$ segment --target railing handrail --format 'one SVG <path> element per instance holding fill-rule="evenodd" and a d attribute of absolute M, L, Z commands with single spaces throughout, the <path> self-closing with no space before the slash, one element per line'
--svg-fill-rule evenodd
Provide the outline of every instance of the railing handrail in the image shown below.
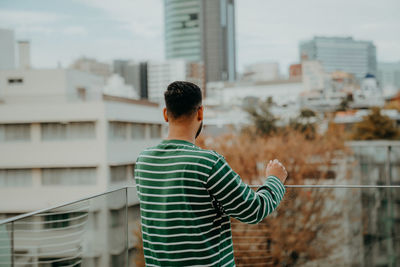
<path fill-rule="evenodd" d="M 55 209 L 60 208 L 77 203 L 83 201 L 98 197 L 121 190 L 131 188 L 136 188 L 135 186 L 128 185 L 109 190 L 104 192 L 91 195 L 83 198 L 57 205 L 23 214 L 6 219 L 0 221 L 0 225 L 1 225 L 16 221 L 32 216 L 45 212 Z M 285 185 L 286 188 L 344 188 L 400 188 L 400 185 L 350 185 L 344 184 L 342 185 Z M 249 185 L 253 188 L 261 187 L 263 185 Z"/>
<path fill-rule="evenodd" d="M 100 193 L 95 194 L 82 198 L 72 201 L 61 204 L 56 205 L 49 207 L 26 213 L 16 216 L 3 220 L 0 221 L 0 225 L 8 223 L 22 219 L 39 214 L 45 212 L 55 209 L 64 207 L 65 206 L 77 203 L 83 201 L 102 196 L 111 193 L 115 192 L 120 190 L 129 188 L 131 186 L 124 186 L 113 189 Z"/>

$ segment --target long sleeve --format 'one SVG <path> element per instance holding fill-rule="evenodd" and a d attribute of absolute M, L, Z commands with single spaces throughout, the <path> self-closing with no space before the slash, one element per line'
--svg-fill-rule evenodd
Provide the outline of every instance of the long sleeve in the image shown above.
<path fill-rule="evenodd" d="M 206 187 L 210 194 L 217 202 L 224 213 L 245 223 L 254 224 L 261 222 L 266 216 L 276 209 L 283 197 L 285 192 L 285 187 L 277 177 L 273 176 L 269 176 L 263 186 L 258 189 L 257 192 L 253 191 L 249 186 L 242 181 L 238 174 L 235 173 L 222 156 L 219 159 L 214 165 L 206 182 Z"/>

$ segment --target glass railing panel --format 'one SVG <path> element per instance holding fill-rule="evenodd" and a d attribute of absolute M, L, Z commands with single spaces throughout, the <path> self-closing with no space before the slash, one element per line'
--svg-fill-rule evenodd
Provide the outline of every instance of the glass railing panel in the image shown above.
<path fill-rule="evenodd" d="M 12 246 L 13 266 L 121 266 L 127 266 L 128 257 L 127 250 L 127 192 L 125 188 L 116 191 L 79 201 L 60 207 L 48 210 L 13 222 L 13 228 L 10 235 L 10 226 L 6 224 L 8 233 L 4 239 L 6 240 L 2 246 L 10 246 L 9 238 L 13 238 Z"/>
<path fill-rule="evenodd" d="M 129 258 L 129 266 L 144 266 L 144 259 L 142 245 L 142 240 L 140 226 L 141 228 L 140 219 L 140 209 L 139 202 L 136 190 L 136 187 L 128 187 L 128 234 L 129 244 L 128 248 Z"/>
<path fill-rule="evenodd" d="M 351 148 L 356 161 L 359 172 L 359 179 L 357 179 L 357 184 L 371 184 L 390 185 L 390 170 L 389 172 L 390 164 L 390 155 L 387 146 L 374 146 L 360 145 L 352 144 Z"/>
<path fill-rule="evenodd" d="M 0 266 L 3 267 L 9 267 L 13 266 L 13 241 L 14 243 L 13 230 L 14 225 L 11 221 L 11 223 L 3 224 L 0 225 Z"/>
<path fill-rule="evenodd" d="M 286 196 L 277 210 L 271 214 L 262 222 L 256 225 L 248 225 L 232 219 L 232 228 L 235 257 L 237 266 L 368 266 L 400 266 L 400 188 L 288 188 Z"/>
<path fill-rule="evenodd" d="M 235 258 L 237 266 L 394 266 L 400 266 L 400 187 L 386 188 L 329 188 L 323 187 L 289 188 L 281 205 L 261 223 L 256 225 L 248 225 L 232 219 L 232 228 Z M 46 211 L 5 224 L 0 224 L 0 266 L 144 266 L 140 225 L 140 211 L 135 187 L 129 187 Z"/>
<path fill-rule="evenodd" d="M 391 184 L 394 185 L 400 185 L 400 146 L 392 146 L 390 150 L 390 175 Z"/>

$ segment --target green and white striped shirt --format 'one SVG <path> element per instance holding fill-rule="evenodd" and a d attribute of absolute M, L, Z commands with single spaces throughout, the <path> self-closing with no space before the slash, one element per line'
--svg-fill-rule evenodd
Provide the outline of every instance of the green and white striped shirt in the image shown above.
<path fill-rule="evenodd" d="M 139 156 L 136 163 L 135 176 L 140 203 L 143 243 L 146 266 L 235 266 L 233 251 L 230 216 L 246 223 L 253 224 L 261 221 L 278 206 L 285 192 L 285 188 L 278 178 L 272 176 L 268 177 L 264 185 L 255 192 L 247 185 L 241 179 L 230 167 L 222 156 L 213 151 L 201 149 L 190 142 L 179 140 L 164 140 L 157 146 L 144 150 Z"/>

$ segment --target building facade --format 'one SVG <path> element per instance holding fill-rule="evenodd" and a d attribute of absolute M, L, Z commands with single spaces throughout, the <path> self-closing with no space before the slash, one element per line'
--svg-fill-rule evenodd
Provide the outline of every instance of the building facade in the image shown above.
<path fill-rule="evenodd" d="M 204 75 L 204 68 L 203 64 L 196 62 L 188 62 L 184 60 L 175 59 L 177 60 L 157 61 L 149 61 L 147 64 L 147 72 L 148 92 L 149 100 L 159 103 L 163 101 L 163 94 L 167 87 L 171 82 L 178 81 L 188 81 L 197 84 L 200 88 L 204 88 L 205 84 Z"/>
<path fill-rule="evenodd" d="M 14 33 L 12 30 L 4 29 L 0 29 L 0 70 L 13 69 L 15 68 L 15 62 L 16 64 L 15 55 L 15 40 Z"/>
<path fill-rule="evenodd" d="M 372 41 L 363 41 L 355 40 L 351 37 L 315 37 L 311 40 L 300 43 L 299 50 L 300 54 L 299 56 L 301 60 L 317 60 L 321 62 L 326 72 L 330 73 L 336 71 L 344 71 L 355 75 L 360 80 L 368 74 L 376 75 L 377 71 L 376 48 Z"/>
<path fill-rule="evenodd" d="M 0 213 L 21 213 L 75 199 L 89 194 L 102 192 L 116 185 L 132 180 L 131 171 L 138 153 L 143 149 L 160 141 L 162 130 L 162 116 L 157 104 L 145 101 L 103 95 L 101 77 L 73 70 L 53 69 L 55 70 L 17 70 L 0 72 L 1 99 L 0 108 L 0 186 L 1 195 L 10 201 L 0 203 Z M 21 194 L 28 198 L 32 197 L 32 201 L 11 201 Z M 63 194 L 65 187 L 69 188 L 68 194 Z M 125 172 L 124 177 L 117 173 Z"/>
<path fill-rule="evenodd" d="M 128 185 L 134 185 L 133 172 L 136 159 L 141 150 L 160 142 L 164 129 L 161 112 L 157 104 L 142 100 L 136 100 L 106 95 L 103 94 L 104 81 L 101 77 L 80 71 L 60 69 L 44 70 L 0 70 L 0 175 L 0 219 L 60 204 Z M 124 240 L 117 237 L 127 233 L 121 223 L 127 215 L 132 221 L 139 220 L 138 199 L 133 199 L 127 208 L 121 198 L 126 194 L 115 193 L 110 197 L 104 197 L 92 202 L 86 201 L 40 216 L 19 223 L 15 231 L 14 254 L 15 265 L 23 265 L 27 262 L 42 264 L 53 262 L 71 265 L 83 259 L 83 266 L 123 266 L 126 259 Z M 134 253 L 134 237 L 130 233 L 129 240 L 130 255 Z M 92 240 L 98 246 L 91 246 L 86 240 Z M 28 241 L 22 238 L 25 233 L 31 237 Z M 44 239 L 47 246 L 43 246 Z"/>
<path fill-rule="evenodd" d="M 147 62 L 134 62 L 127 60 L 114 60 L 113 65 L 113 72 L 121 76 L 124 80 L 127 85 L 131 85 L 138 93 L 141 99 L 148 99 L 147 71 Z"/>
<path fill-rule="evenodd" d="M 28 69 L 31 67 L 30 56 L 30 42 L 25 40 L 26 41 L 21 41 L 23 40 L 19 41 L 18 42 L 18 67 L 21 69 Z"/>
<path fill-rule="evenodd" d="M 164 0 L 165 16 L 165 51 L 167 59 L 184 59 L 188 61 L 204 62 L 206 81 L 236 80 L 236 55 L 235 32 L 235 15 L 234 0 Z"/>
<path fill-rule="evenodd" d="M 398 62 L 379 62 L 378 65 L 378 71 L 377 78 L 380 85 L 384 90 L 392 91 L 396 91 L 400 90 L 400 61 Z"/>
<path fill-rule="evenodd" d="M 279 65 L 278 63 L 270 63 L 266 62 L 264 63 L 256 63 L 245 66 L 244 72 L 242 78 L 243 80 L 254 81 L 267 81 L 280 80 Z"/>
<path fill-rule="evenodd" d="M 292 64 L 291 66 L 290 64 L 289 71 L 289 78 L 297 78 L 302 76 L 302 64 Z"/>
<path fill-rule="evenodd" d="M 111 74 L 111 68 L 109 64 L 97 61 L 96 59 L 82 57 L 78 59 L 69 67 L 72 69 L 83 71 L 89 73 L 102 77 L 105 81 Z"/>

